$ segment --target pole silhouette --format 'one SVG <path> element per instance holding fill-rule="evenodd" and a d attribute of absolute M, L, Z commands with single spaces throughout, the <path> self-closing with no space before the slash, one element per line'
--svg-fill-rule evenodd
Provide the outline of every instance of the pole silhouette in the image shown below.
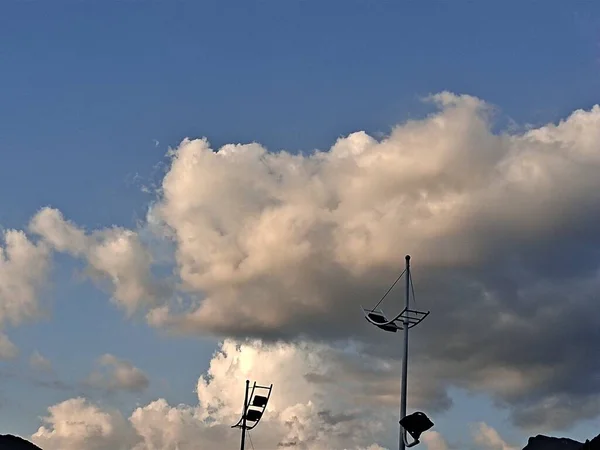
<path fill-rule="evenodd" d="M 246 380 L 245 393 L 243 412 L 241 428 L 241 444 L 240 448 L 241 450 L 245 450 L 246 425 L 247 416 L 248 400 L 249 380 Z"/>
<path fill-rule="evenodd" d="M 406 416 L 407 404 L 408 353 L 408 347 L 409 327 L 408 316 L 403 317 L 403 332 L 404 336 L 403 343 L 402 371 L 401 392 L 400 420 Z M 409 311 L 410 280 L 410 256 L 406 255 L 405 259 L 406 265 L 405 310 Z M 402 426 L 399 427 L 399 450 L 405 450 L 405 434 L 406 432 Z"/>

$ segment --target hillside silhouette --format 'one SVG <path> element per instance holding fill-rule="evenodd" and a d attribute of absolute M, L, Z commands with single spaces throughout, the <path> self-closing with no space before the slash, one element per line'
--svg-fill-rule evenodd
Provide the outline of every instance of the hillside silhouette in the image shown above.
<path fill-rule="evenodd" d="M 3 450 L 42 450 L 32 443 L 20 437 L 15 436 L 11 435 L 0 435 L 0 449 Z"/>
<path fill-rule="evenodd" d="M 558 438 L 541 435 L 538 435 L 534 437 L 530 437 L 527 444 L 523 450 L 600 450 L 600 434 L 591 440 L 587 440 L 583 443 L 567 438 Z"/>
<path fill-rule="evenodd" d="M 538 435 L 534 437 L 530 437 L 527 444 L 523 450 L 583 450 L 583 443 L 567 438 L 558 438 L 541 435 Z"/>

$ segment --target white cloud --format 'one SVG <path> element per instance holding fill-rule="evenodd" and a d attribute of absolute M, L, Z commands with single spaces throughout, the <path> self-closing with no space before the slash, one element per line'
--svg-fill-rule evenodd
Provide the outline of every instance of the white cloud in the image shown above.
<path fill-rule="evenodd" d="M 353 338 L 366 352 L 393 366 L 397 342 L 371 329 L 360 316 L 359 305 L 374 303 L 402 266 L 405 253 L 413 254 L 419 305 L 434 312 L 418 330 L 411 344 L 412 403 L 436 411 L 450 406 L 446 388 L 452 385 L 489 394 L 493 400 L 510 408 L 513 420 L 521 427 L 568 427 L 580 417 L 596 417 L 600 411 L 597 384 L 600 362 L 588 357 L 600 337 L 600 323 L 594 298 L 600 286 L 599 234 L 600 192 L 600 106 L 574 113 L 559 123 L 511 134 L 493 132 L 492 108 L 480 99 L 445 92 L 430 97 L 440 110 L 425 118 L 398 125 L 388 137 L 378 140 L 361 131 L 339 139 L 328 151 L 293 155 L 286 152 L 271 153 L 258 144 L 227 145 L 215 151 L 205 139 L 185 140 L 171 153 L 170 165 L 144 230 L 108 229 L 86 232 L 64 219 L 57 210 L 43 209 L 33 220 L 30 228 L 54 248 L 85 260 L 94 278 L 107 283 L 115 301 L 129 313 L 144 311 L 151 324 L 179 332 L 276 341 L 309 340 L 332 342 Z M 177 295 L 172 295 L 151 273 L 157 259 L 142 237 L 150 232 L 171 243 L 174 251 Z M 387 388 L 386 369 L 367 371 L 371 377 L 383 376 L 382 383 L 368 385 L 372 395 L 383 401 L 395 398 Z M 313 420 L 311 407 L 323 412 L 328 408 L 300 402 L 295 416 Z M 317 439 L 320 431 L 296 430 L 290 421 L 289 438 Z M 327 426 L 327 413 L 307 430 L 321 430 Z M 346 358 L 341 367 L 354 364 Z"/>
<path fill-rule="evenodd" d="M 533 428 L 542 425 L 549 415 L 542 410 L 556 394 L 570 396 L 574 405 L 569 414 L 554 415 L 553 427 L 569 427 L 583 410 L 598 415 L 595 386 L 600 363 L 589 362 L 581 348 L 592 348 L 600 323 L 594 314 L 593 292 L 600 286 L 597 224 L 600 220 L 599 177 L 600 106 L 574 113 L 561 122 L 513 134 L 493 132 L 492 108 L 480 99 L 446 93 L 430 97 L 441 109 L 427 118 L 401 124 L 380 141 L 361 131 L 339 139 L 328 151 L 308 154 L 270 153 L 259 144 L 227 145 L 215 151 L 205 139 L 185 140 L 172 152 L 171 166 L 163 181 L 160 198 L 151 210 L 151 223 L 164 222 L 164 235 L 174 241 L 178 275 L 190 298 L 154 309 L 147 315 L 151 324 L 183 332 L 269 339 L 305 337 L 330 340 L 352 337 L 378 346 L 378 351 L 391 352 L 390 344 L 381 344 L 358 313 L 360 304 L 373 303 L 402 266 L 405 253 L 413 254 L 418 294 L 434 312 L 418 333 L 414 370 L 432 397 L 449 406 L 445 390 L 449 384 L 491 394 L 495 400 L 511 407 L 518 425 Z M 488 374 L 502 372 L 502 379 Z"/>
<path fill-rule="evenodd" d="M 9 322 L 16 325 L 39 316 L 40 311 L 37 296 L 47 277 L 50 265 L 48 248 L 44 245 L 32 243 L 22 231 L 8 230 L 3 233 L 4 247 L 0 246 L 0 325 Z"/>
<path fill-rule="evenodd" d="M 43 419 L 46 424 L 41 427 L 31 438 L 39 446 L 46 450 L 56 449 L 65 450 L 131 450 L 135 437 L 128 423 L 118 411 L 110 410 L 104 411 L 94 405 L 89 404 L 84 398 L 74 398 L 48 408 L 49 415 Z"/>
<path fill-rule="evenodd" d="M 14 358 L 18 352 L 16 347 L 2 331 L 3 326 L 7 324 L 18 325 L 25 321 L 32 320 L 38 317 L 42 312 L 39 304 L 38 297 L 47 279 L 50 267 L 50 260 L 49 249 L 42 243 L 37 244 L 30 241 L 22 231 L 12 230 L 3 231 L 0 243 L 0 359 L 7 359 Z"/>
<path fill-rule="evenodd" d="M 11 359 L 15 358 L 18 354 L 18 350 L 16 346 L 11 342 L 5 334 L 0 333 L 0 360 Z"/>
<path fill-rule="evenodd" d="M 269 153 L 258 144 L 224 146 L 215 153 L 206 140 L 186 140 L 174 151 L 171 167 L 163 181 L 161 201 L 155 205 L 151 213 L 162 220 L 175 240 L 179 274 L 185 286 L 203 299 L 189 303 L 191 308 L 171 317 L 162 311 L 154 321 L 198 332 L 271 334 L 330 333 L 332 320 L 338 309 L 353 307 L 365 300 L 400 267 L 405 253 L 413 253 L 421 267 L 461 267 L 485 264 L 494 258 L 501 240 L 525 244 L 546 239 L 570 221 L 589 214 L 587 202 L 596 200 L 592 194 L 600 185 L 594 171 L 600 160 L 588 143 L 599 133 L 594 125 L 600 119 L 600 108 L 575 113 L 558 127 L 551 125 L 519 135 L 492 134 L 487 105 L 476 98 L 445 93 L 431 97 L 443 107 L 441 113 L 396 127 L 390 136 L 378 142 L 361 131 L 341 139 L 328 151 L 304 156 L 285 153 Z M 348 286 L 360 288 L 352 297 Z M 585 130 L 584 137 L 573 130 Z M 561 189 L 558 196 L 552 186 Z"/>
<path fill-rule="evenodd" d="M 507 444 L 501 437 L 495 429 L 485 423 L 481 422 L 476 424 L 473 433 L 474 442 L 483 450 L 517 450 L 517 447 Z"/>
<path fill-rule="evenodd" d="M 61 212 L 55 209 L 45 207 L 40 210 L 32 219 L 29 225 L 29 230 L 34 233 L 43 237 L 51 247 L 60 252 L 65 252 L 77 255 L 84 253 L 88 244 L 85 232 L 70 221 L 65 220 Z"/>
<path fill-rule="evenodd" d="M 40 236 L 57 251 L 64 252 L 84 259 L 88 266 L 88 274 L 100 284 L 108 283 L 108 290 L 112 293 L 114 301 L 130 315 L 144 305 L 149 306 L 155 305 L 165 293 L 164 286 L 152 279 L 151 271 L 152 257 L 140 240 L 138 234 L 134 231 L 118 227 L 97 230 L 89 234 L 69 221 L 65 220 L 61 212 L 55 209 L 46 207 L 40 210 L 31 221 L 29 229 Z"/>
<path fill-rule="evenodd" d="M 33 369 L 41 371 L 52 371 L 52 366 L 51 362 L 37 351 L 35 351 L 31 356 L 29 360 L 29 364 Z"/>
<path fill-rule="evenodd" d="M 136 367 L 130 362 L 116 357 L 110 354 L 104 354 L 97 360 L 100 367 L 92 372 L 87 379 L 87 383 L 95 387 L 104 388 L 110 390 L 126 390 L 136 392 L 140 392 L 147 388 L 149 384 L 149 380 L 146 374 L 140 369 Z"/>
<path fill-rule="evenodd" d="M 426 445 L 427 450 L 449 450 L 449 446 L 444 438 L 439 432 L 435 431 L 430 431 L 422 435 L 421 441 Z"/>
<path fill-rule="evenodd" d="M 209 371 L 197 381 L 198 406 L 171 406 L 161 398 L 132 412 L 127 425 L 119 413 L 101 409 L 80 399 L 72 399 L 50 408 L 45 426 L 32 436 L 33 441 L 47 450 L 61 449 L 90 448 L 97 450 L 128 448 L 139 450 L 184 450 L 235 447 L 239 439 L 239 430 L 229 428 L 239 418 L 246 378 L 265 384 L 274 383 L 273 395 L 263 421 L 251 434 L 256 448 L 277 448 L 278 444 L 298 444 L 293 448 L 309 450 L 354 449 L 380 449 L 387 439 L 395 440 L 395 432 L 389 433 L 388 426 L 397 429 L 396 407 L 390 410 L 374 402 L 362 402 L 361 393 L 355 389 L 362 383 L 360 372 L 337 381 L 322 382 L 336 376 L 343 369 L 330 361 L 355 357 L 350 350 L 336 349 L 323 345 L 264 344 L 259 342 L 241 343 L 226 341 L 212 359 Z"/>

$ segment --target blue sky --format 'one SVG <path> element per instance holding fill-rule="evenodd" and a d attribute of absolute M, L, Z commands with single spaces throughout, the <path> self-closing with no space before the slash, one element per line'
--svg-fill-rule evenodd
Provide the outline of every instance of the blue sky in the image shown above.
<path fill-rule="evenodd" d="M 228 142 L 259 142 L 271 150 L 297 150 L 328 149 L 338 137 L 361 129 L 373 134 L 389 132 L 394 125 L 424 115 L 432 109 L 420 98 L 443 90 L 476 96 L 500 108 L 499 126 L 549 123 L 598 102 L 600 90 L 600 6 L 597 2 L 531 1 L 474 2 L 468 1 L 201 1 L 3 1 L 0 9 L 0 226 L 21 229 L 42 206 L 54 206 L 79 225 L 91 229 L 113 225 L 132 227 L 143 218 L 153 197 L 141 188 L 161 180 L 167 149 L 185 139 L 206 136 L 215 148 Z M 148 390 L 140 394 L 125 394 L 114 400 L 86 390 L 95 400 L 112 403 L 125 411 L 161 396 L 173 403 L 195 403 L 194 386 L 216 347 L 216 338 L 172 337 L 146 325 L 141 318 L 127 319 L 94 284 L 75 282 L 73 272 L 78 266 L 65 257 L 63 263 L 53 265 L 52 290 L 44 294 L 52 305 L 50 319 L 7 329 L 21 353 L 21 360 L 1 363 L 3 370 L 29 373 L 27 358 L 36 349 L 49 359 L 64 382 L 76 383 L 87 375 L 96 357 L 107 352 L 135 362 L 152 379 Z M 0 392 L 0 433 L 33 434 L 46 408 L 74 394 L 13 379 L 4 380 Z M 457 392 L 455 409 L 438 420 L 440 431 L 453 441 L 462 437 L 453 425 L 482 415 L 506 438 L 521 443 L 524 435 L 509 425 L 505 414 L 485 399 L 471 399 Z M 595 435 L 594 427 L 583 425 L 568 433 L 579 438 Z"/>

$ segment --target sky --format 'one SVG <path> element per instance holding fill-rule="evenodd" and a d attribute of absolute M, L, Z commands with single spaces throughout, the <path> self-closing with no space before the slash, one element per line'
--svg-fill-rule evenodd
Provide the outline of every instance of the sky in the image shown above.
<path fill-rule="evenodd" d="M 0 12 L 0 432 L 26 436 L 46 450 L 164 450 L 235 447 L 240 435 L 228 427 L 238 420 L 246 378 L 276 386 L 263 423 L 251 434 L 255 448 L 390 450 L 396 446 L 400 379 L 400 338 L 370 328 L 359 308 L 374 303 L 402 270 L 405 254 L 411 254 L 418 306 L 432 313 L 411 335 L 409 410 L 425 410 L 436 424 L 421 444 L 429 450 L 509 450 L 523 448 L 529 436 L 541 433 L 583 440 L 596 436 L 600 404 L 597 301 L 600 282 L 598 168 L 600 160 L 600 3 L 579 1 L 314 1 L 4 0 Z M 401 289 L 386 299 L 385 311 L 401 307 Z"/>

